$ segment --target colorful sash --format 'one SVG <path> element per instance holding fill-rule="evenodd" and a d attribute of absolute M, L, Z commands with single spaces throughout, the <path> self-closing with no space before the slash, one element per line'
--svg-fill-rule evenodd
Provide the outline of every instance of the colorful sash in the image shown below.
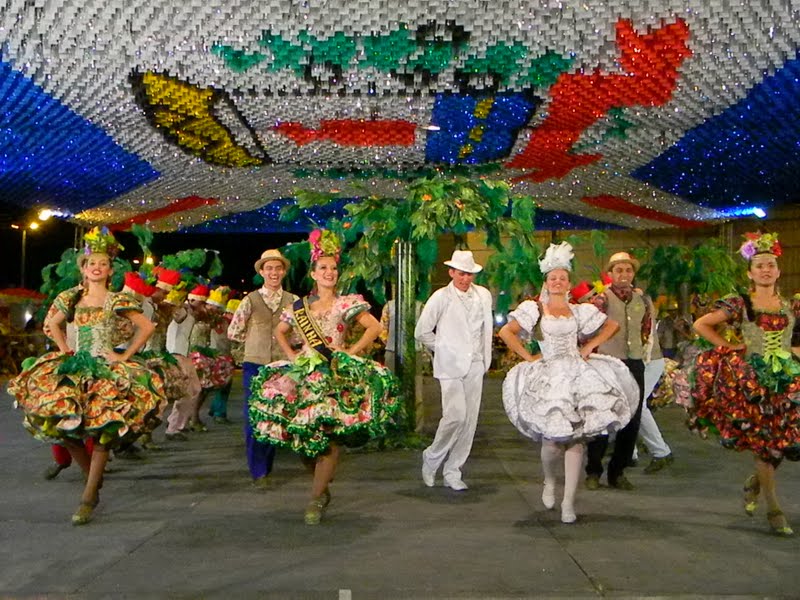
<path fill-rule="evenodd" d="M 333 349 L 327 343 L 323 333 L 312 316 L 308 303 L 308 296 L 294 302 L 293 307 L 295 323 L 307 344 L 330 362 L 333 355 Z"/>

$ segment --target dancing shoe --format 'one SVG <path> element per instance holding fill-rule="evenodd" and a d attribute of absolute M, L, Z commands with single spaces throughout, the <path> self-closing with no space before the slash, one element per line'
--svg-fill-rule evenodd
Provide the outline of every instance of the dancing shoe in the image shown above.
<path fill-rule="evenodd" d="M 567 506 L 562 503 L 561 510 L 561 522 L 565 524 L 571 524 L 576 522 L 577 518 L 576 514 L 573 507 Z"/>
<path fill-rule="evenodd" d="M 196 432 L 204 433 L 209 431 L 205 423 L 201 420 L 192 423 L 190 427 L 191 431 Z"/>
<path fill-rule="evenodd" d="M 431 468 L 423 461 L 421 472 L 423 481 L 426 486 L 430 487 L 434 487 L 435 483 L 435 478 L 436 470 Z"/>
<path fill-rule="evenodd" d="M 317 525 L 320 523 L 325 505 L 325 499 L 322 495 L 311 500 L 305 509 L 304 520 L 306 525 Z"/>
<path fill-rule="evenodd" d="M 327 488 L 321 493 L 320 497 L 322 501 L 322 508 L 325 509 L 330 504 L 331 500 L 331 494 L 328 488 Z"/>
<path fill-rule="evenodd" d="M 585 486 L 587 490 L 594 491 L 600 489 L 600 480 L 599 476 L 595 475 L 588 475 L 585 480 Z"/>
<path fill-rule="evenodd" d="M 260 476 L 262 477 L 255 478 L 252 483 L 253 487 L 260 490 L 268 489 L 270 486 L 270 484 L 268 476 Z"/>
<path fill-rule="evenodd" d="M 99 502 L 99 494 L 93 501 L 80 503 L 78 508 L 71 518 L 72 524 L 76 526 L 89 523 L 93 518 L 93 512 Z"/>
<path fill-rule="evenodd" d="M 450 478 L 452 479 L 444 478 L 444 485 L 455 491 L 464 491 L 468 489 L 468 485 L 459 478 Z"/>
<path fill-rule="evenodd" d="M 746 479 L 743 490 L 744 508 L 746 514 L 752 517 L 758 505 L 758 498 L 760 491 L 760 482 L 756 473 Z"/>
<path fill-rule="evenodd" d="M 44 473 L 44 478 L 47 480 L 51 480 L 55 478 L 59 475 L 61 471 L 67 468 L 67 465 L 63 465 L 55 463 L 47 468 Z"/>
<path fill-rule="evenodd" d="M 651 461 L 644 469 L 644 473 L 648 474 L 652 474 L 657 472 L 670 465 L 674 462 L 674 458 L 671 453 L 663 457 L 655 458 L 654 457 Z"/>
<path fill-rule="evenodd" d="M 609 480 L 609 486 L 620 490 L 629 491 L 635 489 L 635 486 L 623 475 L 619 475 L 614 481 Z"/>
<path fill-rule="evenodd" d="M 541 498 L 542 502 L 546 509 L 550 510 L 554 508 L 555 502 L 555 483 L 545 483 L 543 489 Z"/>
<path fill-rule="evenodd" d="M 767 519 L 772 533 L 778 536 L 785 537 L 789 537 L 794 535 L 794 531 L 788 524 L 784 514 L 780 509 L 767 512 Z"/>

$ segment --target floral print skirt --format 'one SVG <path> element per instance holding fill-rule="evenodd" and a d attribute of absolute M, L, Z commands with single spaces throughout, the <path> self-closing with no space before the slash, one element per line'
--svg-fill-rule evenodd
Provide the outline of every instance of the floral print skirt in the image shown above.
<path fill-rule="evenodd" d="M 739 450 L 749 450 L 765 461 L 776 464 L 784 458 L 795 461 L 800 459 L 800 377 L 789 381 L 779 393 L 762 384 L 763 379 L 742 351 L 720 347 L 699 354 L 697 358 L 695 378 L 692 390 L 695 417 L 700 425 L 711 426 L 718 432 L 723 446 Z"/>
<path fill-rule="evenodd" d="M 16 399 L 15 405 L 24 412 L 23 425 L 38 439 L 51 443 L 92 438 L 109 447 L 114 448 L 154 429 L 160 422 L 159 415 L 167 402 L 162 378 L 138 359 L 111 363 L 83 352 L 72 354 L 52 352 L 40 357 L 9 383 L 8 390 Z"/>
<path fill-rule="evenodd" d="M 397 379 L 388 369 L 371 360 L 353 356 L 340 352 L 334 352 L 330 364 L 317 354 L 313 356 L 303 355 L 293 362 L 279 361 L 262 367 L 252 382 L 249 415 L 254 437 L 260 441 L 288 448 L 309 457 L 314 457 L 326 451 L 332 441 L 349 444 L 362 444 L 371 438 L 382 438 L 399 417 L 402 407 Z"/>

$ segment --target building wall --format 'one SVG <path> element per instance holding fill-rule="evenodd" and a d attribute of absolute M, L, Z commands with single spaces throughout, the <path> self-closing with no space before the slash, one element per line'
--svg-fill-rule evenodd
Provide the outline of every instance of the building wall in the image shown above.
<path fill-rule="evenodd" d="M 660 229 L 608 231 L 607 256 L 620 251 L 629 251 L 636 248 L 654 248 L 661 245 L 673 244 L 693 246 L 710 237 L 717 237 L 723 240 L 733 254 L 737 253 L 744 233 L 752 231 L 777 232 L 783 249 L 783 254 L 779 260 L 781 271 L 780 287 L 782 295 L 789 296 L 800 291 L 800 208 L 788 207 L 771 211 L 768 219 L 743 218 L 720 224 L 694 229 L 664 228 Z M 591 275 L 587 265 L 603 268 L 603 260 L 593 255 L 587 231 L 540 231 L 535 235 L 543 249 L 553 241 L 563 240 L 573 234 L 584 235 L 588 241 L 575 247 L 576 279 L 588 279 Z M 449 259 L 455 247 L 453 235 L 444 235 L 440 240 L 439 267 L 433 274 L 433 289 L 440 287 L 449 283 L 447 268 L 440 263 Z M 484 234 L 470 233 L 466 235 L 466 244 L 474 253 L 476 262 L 484 265 L 494 250 L 486 246 Z M 534 264 L 529 268 L 539 268 Z"/>

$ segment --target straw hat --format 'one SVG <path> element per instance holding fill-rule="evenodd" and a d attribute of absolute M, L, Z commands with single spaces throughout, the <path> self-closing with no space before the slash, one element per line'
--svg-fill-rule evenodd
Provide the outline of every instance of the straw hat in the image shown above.
<path fill-rule="evenodd" d="M 254 267 L 256 272 L 259 274 L 263 264 L 271 260 L 277 260 L 282 262 L 287 271 L 290 267 L 290 262 L 283 256 L 279 250 L 275 249 L 268 249 L 262 253 L 260 259 L 255 262 Z"/>
<path fill-rule="evenodd" d="M 608 262 L 606 266 L 606 271 L 611 271 L 611 270 L 615 264 L 626 262 L 632 265 L 635 272 L 638 272 L 641 263 L 627 252 L 619 252 L 614 254 L 610 257 Z"/>
<path fill-rule="evenodd" d="M 454 251 L 450 260 L 443 263 L 447 266 L 460 271 L 474 274 L 479 272 L 484 268 L 476 263 L 474 262 L 473 252 L 466 250 L 458 250 Z"/>

